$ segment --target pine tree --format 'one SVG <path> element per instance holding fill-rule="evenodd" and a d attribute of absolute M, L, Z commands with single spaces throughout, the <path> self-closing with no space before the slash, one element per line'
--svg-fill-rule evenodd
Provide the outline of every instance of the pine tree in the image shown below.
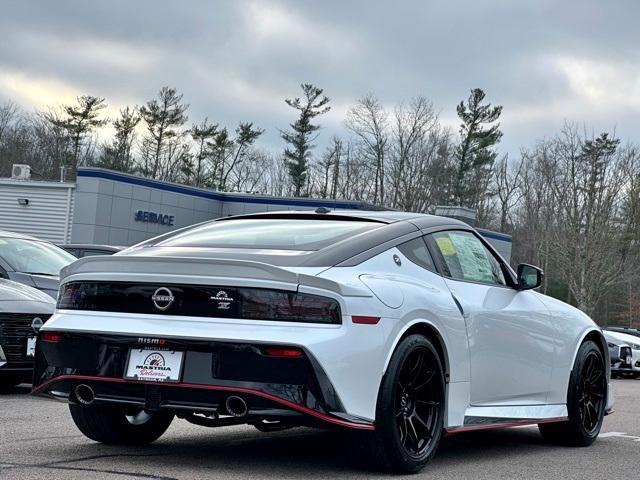
<path fill-rule="evenodd" d="M 317 137 L 316 133 L 320 126 L 310 123 L 314 118 L 329 111 L 329 98 L 323 95 L 323 90 L 311 84 L 301 84 L 304 99 L 298 97 L 284 100 L 288 105 L 301 113 L 297 121 L 289 125 L 291 129 L 287 131 L 281 131 L 281 136 L 288 145 L 284 151 L 284 161 L 294 188 L 294 195 L 299 197 L 307 181 L 311 151 L 314 147 L 313 143 Z"/>
<path fill-rule="evenodd" d="M 66 116 L 61 118 L 53 116 L 48 117 L 50 122 L 59 127 L 63 128 L 67 133 L 71 143 L 71 156 L 68 166 L 71 174 L 75 175 L 80 158 L 81 149 L 86 138 L 92 133 L 94 129 L 104 126 L 107 122 L 107 120 L 99 118 L 102 110 L 107 106 L 104 98 L 100 98 L 89 95 L 85 95 L 77 98 L 77 105 L 66 105 L 62 107 L 65 115 Z"/>
<path fill-rule="evenodd" d="M 499 128 L 499 123 L 494 124 L 500 117 L 502 110 L 502 106 L 493 107 L 489 104 L 482 104 L 486 94 L 481 88 L 472 89 L 466 104 L 462 101 L 457 107 L 457 113 L 462 122 L 460 129 L 461 140 L 456 150 L 457 169 L 454 184 L 454 201 L 463 206 L 472 207 L 477 206 L 482 186 L 498 154 L 493 148 L 500 140 L 503 135 Z"/>
<path fill-rule="evenodd" d="M 196 152 L 194 155 L 195 164 L 193 174 L 193 185 L 199 187 L 208 185 L 210 174 L 207 167 L 207 162 L 212 156 L 212 144 L 218 132 L 219 124 L 208 124 L 208 118 L 206 118 L 200 125 L 194 124 L 189 133 L 196 146 Z"/>
<path fill-rule="evenodd" d="M 172 179 L 176 172 L 176 167 L 184 161 L 184 149 L 181 144 L 184 132 L 179 129 L 189 120 L 186 114 L 189 105 L 181 103 L 183 98 L 182 94 L 178 94 L 176 89 L 164 86 L 158 93 L 158 99 L 153 99 L 140 108 L 140 114 L 147 126 L 147 133 L 143 139 L 141 151 L 142 159 L 141 171 L 144 175 L 163 180 Z"/>
<path fill-rule="evenodd" d="M 124 172 L 132 172 L 134 168 L 134 159 L 132 150 L 136 135 L 135 130 L 141 119 L 137 107 L 132 108 L 128 107 L 120 110 L 120 117 L 113 121 L 113 126 L 115 130 L 115 134 L 111 143 L 105 145 L 102 150 L 100 157 L 94 166 L 111 169 Z"/>

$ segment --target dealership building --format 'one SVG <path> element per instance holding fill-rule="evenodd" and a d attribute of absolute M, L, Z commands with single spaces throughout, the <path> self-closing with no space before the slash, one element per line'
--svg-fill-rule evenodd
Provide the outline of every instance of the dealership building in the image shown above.
<path fill-rule="evenodd" d="M 271 211 L 294 210 L 312 210 L 322 206 L 332 210 L 349 209 L 371 210 L 375 206 L 362 202 L 341 200 L 278 197 L 250 194 L 221 192 L 143 178 L 138 176 L 97 168 L 80 168 L 75 182 L 51 182 L 14 179 L 0 179 L 0 229 L 28 234 L 57 243 L 79 243 L 128 246 L 163 233 L 200 222 L 226 216 Z M 495 246 L 507 260 L 511 257 L 511 236 L 482 229 L 481 234 Z"/>

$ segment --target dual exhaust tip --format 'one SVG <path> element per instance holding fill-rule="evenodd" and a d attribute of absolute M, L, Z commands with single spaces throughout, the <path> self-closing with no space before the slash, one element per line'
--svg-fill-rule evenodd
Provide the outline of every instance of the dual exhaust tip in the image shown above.
<path fill-rule="evenodd" d="M 75 398 L 80 404 L 85 405 L 89 405 L 93 403 L 95 399 L 95 393 L 93 389 L 89 386 L 85 384 L 78 384 L 74 389 L 74 394 Z"/>
<path fill-rule="evenodd" d="M 231 416 L 236 417 L 244 417 L 248 412 L 248 407 L 246 401 L 242 398 L 236 395 L 227 397 L 225 403 L 225 407 L 227 411 Z"/>
<path fill-rule="evenodd" d="M 245 400 L 238 396 L 233 395 L 226 398 L 225 403 L 226 410 L 232 417 L 243 417 L 247 415 L 248 411 L 248 406 Z M 91 405 L 95 399 L 95 392 L 89 385 L 83 384 L 79 384 L 74 388 L 73 392 L 76 400 L 83 405 Z"/>

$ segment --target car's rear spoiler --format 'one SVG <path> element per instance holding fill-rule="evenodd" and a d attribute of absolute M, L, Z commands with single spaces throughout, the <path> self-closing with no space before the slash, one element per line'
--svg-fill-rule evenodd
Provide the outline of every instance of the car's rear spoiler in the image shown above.
<path fill-rule="evenodd" d="M 232 259 L 179 257 L 121 256 L 95 256 L 82 258 L 61 270 L 61 284 L 73 281 L 133 281 L 163 283 L 207 284 L 225 286 L 276 286 L 283 289 L 296 291 L 300 285 L 332 291 L 343 296 L 371 296 L 370 292 L 364 288 L 355 287 L 307 274 L 303 274 L 260 262 Z"/>

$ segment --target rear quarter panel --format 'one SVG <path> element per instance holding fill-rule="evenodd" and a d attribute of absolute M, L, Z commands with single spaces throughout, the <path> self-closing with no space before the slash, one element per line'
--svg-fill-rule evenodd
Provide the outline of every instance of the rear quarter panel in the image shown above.
<path fill-rule="evenodd" d="M 367 403 L 367 407 L 375 416 L 375 400 L 372 404 L 370 399 L 377 399 L 380 383 L 398 344 L 409 329 L 417 324 L 427 324 L 437 331 L 444 345 L 446 361 L 444 367 L 448 375 L 449 407 L 449 421 L 461 425 L 464 409 L 468 406 L 469 364 L 468 344 L 464 319 L 456 306 L 442 277 L 413 263 L 395 247 L 355 267 L 338 267 L 327 270 L 320 275 L 342 283 L 366 285 L 373 294 L 371 298 L 347 302 L 347 315 L 380 315 L 382 319 L 378 325 L 356 325 L 354 340 L 360 336 L 375 337 L 380 343 L 369 351 L 359 350 L 361 357 L 354 365 L 361 364 L 360 370 L 353 368 L 351 385 L 357 384 L 367 394 L 360 398 Z M 401 259 L 401 266 L 396 265 L 394 255 Z M 360 395 L 353 391 L 347 395 Z M 367 342 L 369 348 L 374 345 Z"/>

